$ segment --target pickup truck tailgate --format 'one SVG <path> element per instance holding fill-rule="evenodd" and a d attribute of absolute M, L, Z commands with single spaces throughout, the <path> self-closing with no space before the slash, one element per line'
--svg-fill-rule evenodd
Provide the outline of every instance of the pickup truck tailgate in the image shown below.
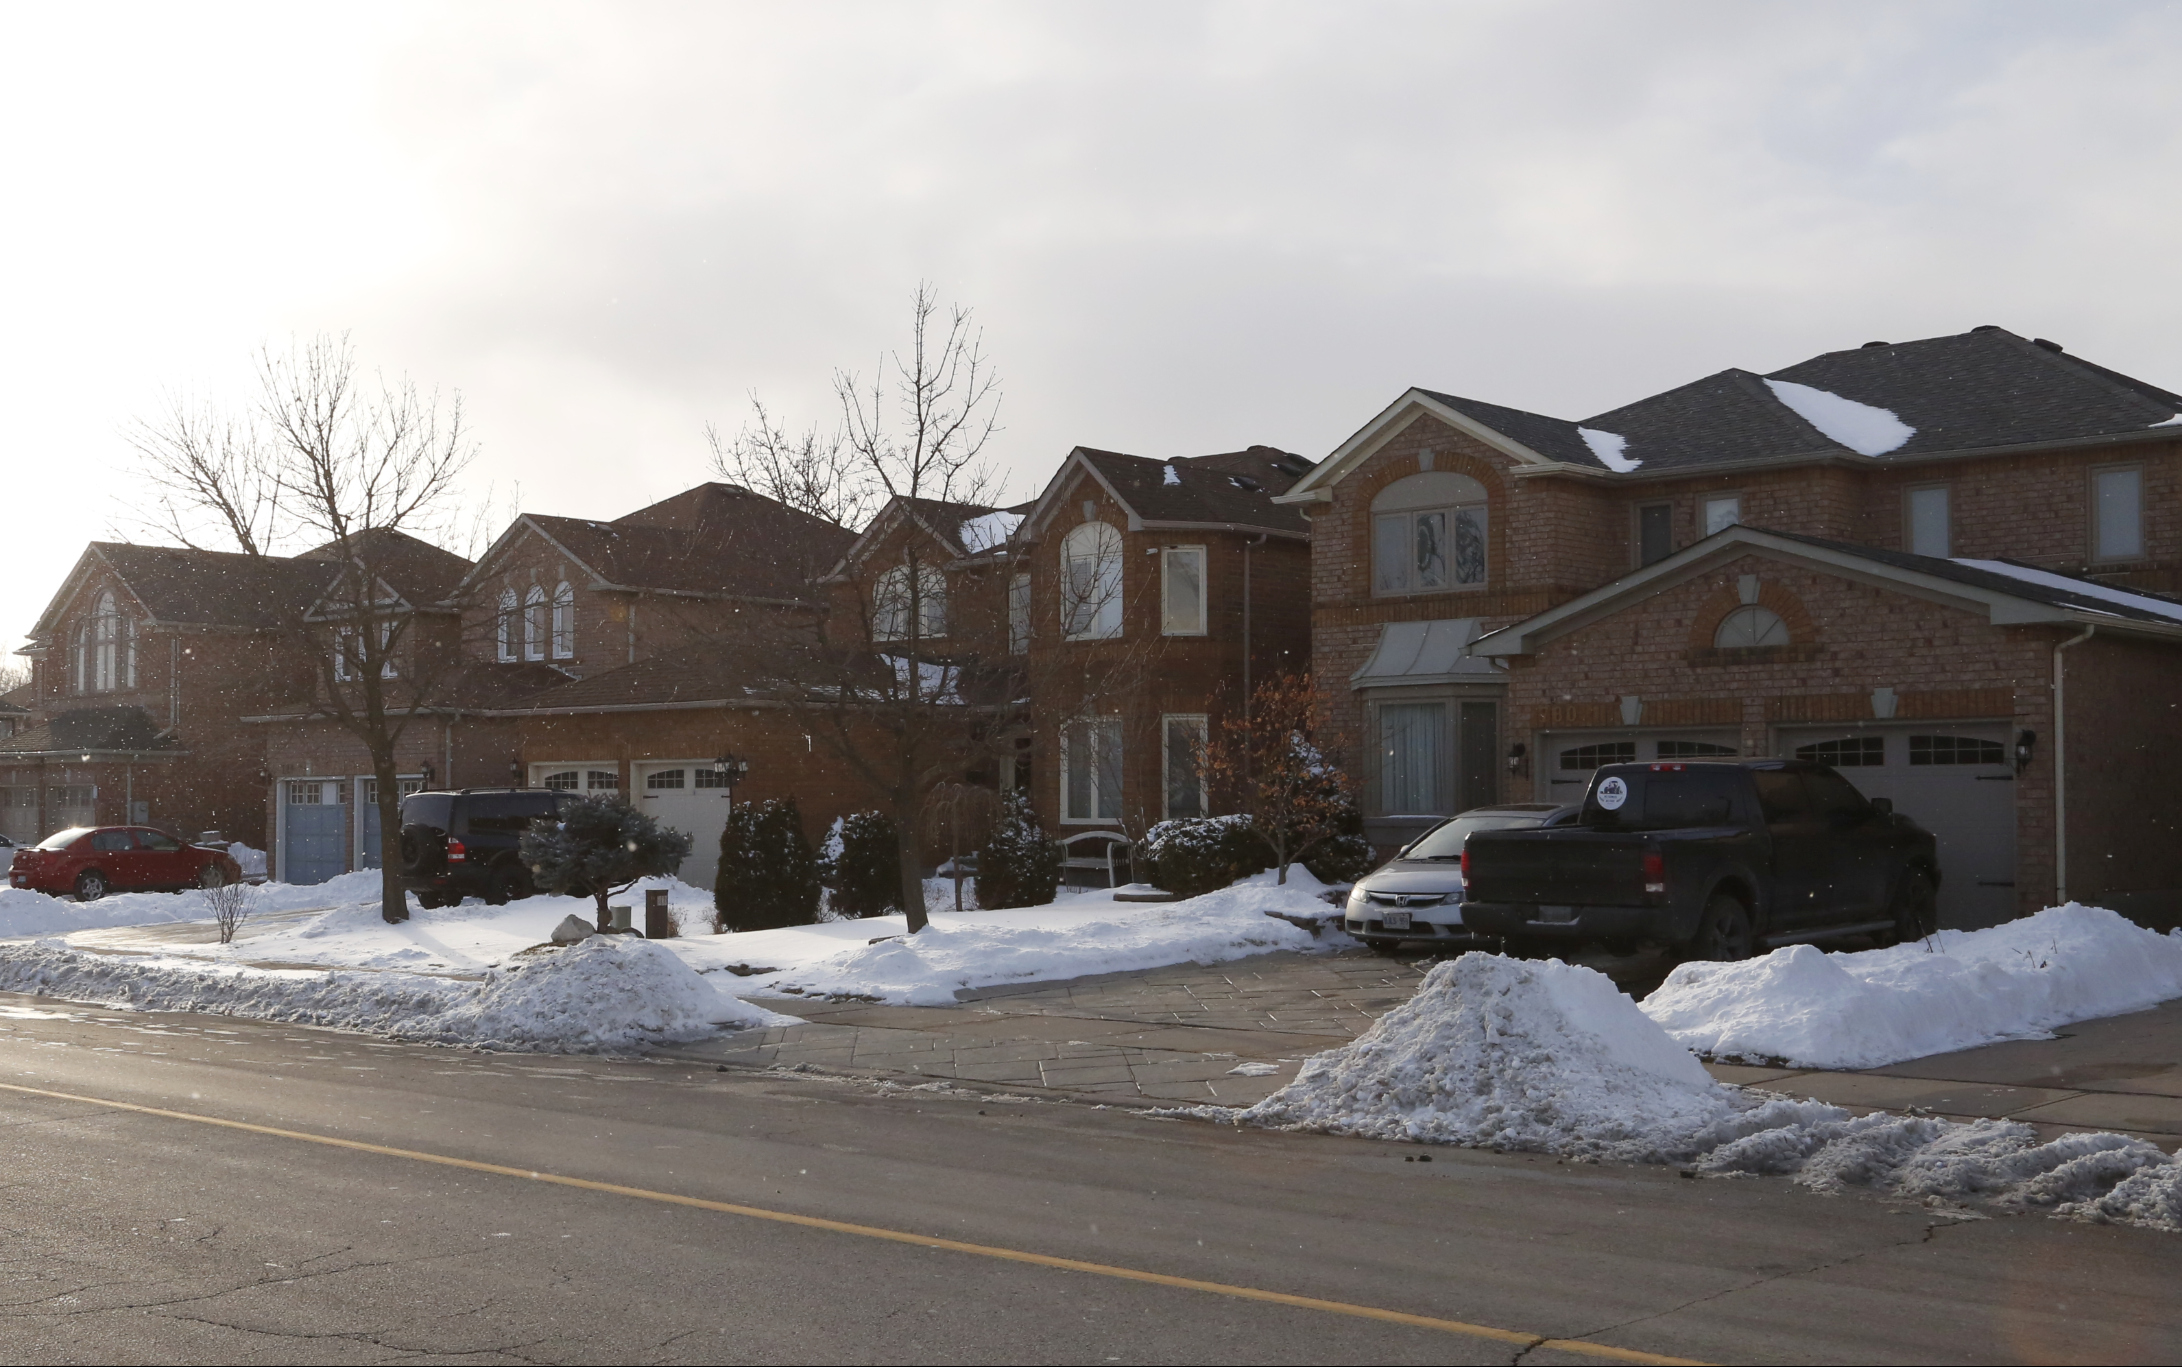
<path fill-rule="evenodd" d="M 1628 905 L 1641 901 L 1643 837 L 1628 833 L 1564 828 L 1548 831 L 1514 830 L 1475 833 L 1467 840 L 1467 899 L 1481 902 L 1586 905 Z"/>

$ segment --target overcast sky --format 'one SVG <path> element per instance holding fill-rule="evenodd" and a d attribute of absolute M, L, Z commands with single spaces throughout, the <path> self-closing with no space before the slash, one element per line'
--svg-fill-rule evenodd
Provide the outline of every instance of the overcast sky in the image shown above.
<path fill-rule="evenodd" d="M 2182 6 L 2122 4 L 1095 4 L 524 4 L 12 6 L 0 10 L 0 127 L 6 150 L 0 236 L 0 642 L 18 642 L 85 544 L 127 524 L 127 422 L 175 392 L 240 402 L 257 345 L 347 329 L 367 363 L 463 394 L 482 449 L 468 493 L 555 514 L 613 517 L 706 477 L 705 422 L 739 426 L 753 389 L 793 420 L 823 415 L 834 366 L 865 367 L 900 339 L 918 279 L 976 310 L 1006 388 L 998 458 L 1025 497 L 1075 443 L 1171 457 L 1266 443 L 1320 457 L 1412 383 L 1576 418 L 1733 364 L 1766 371 L 1820 351 L 2000 324 L 2170 387 L 2180 385 Z"/>

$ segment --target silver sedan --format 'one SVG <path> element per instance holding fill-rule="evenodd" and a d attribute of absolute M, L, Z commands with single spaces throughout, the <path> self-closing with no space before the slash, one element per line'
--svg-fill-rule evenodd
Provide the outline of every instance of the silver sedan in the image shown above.
<path fill-rule="evenodd" d="M 1375 948 L 1423 948 L 1425 943 L 1451 950 L 1498 946 L 1496 941 L 1469 933 L 1463 926 L 1460 907 L 1465 895 L 1459 860 L 1468 836 L 1477 831 L 1562 824 L 1581 808 L 1547 803 L 1516 803 L 1473 809 L 1442 821 L 1402 848 L 1394 858 L 1359 880 L 1351 891 L 1345 908 L 1344 929 Z"/>

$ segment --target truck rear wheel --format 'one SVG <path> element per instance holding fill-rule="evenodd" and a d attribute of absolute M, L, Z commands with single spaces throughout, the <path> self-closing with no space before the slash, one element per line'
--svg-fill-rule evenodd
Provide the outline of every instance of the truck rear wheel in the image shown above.
<path fill-rule="evenodd" d="M 1892 907 L 1896 922 L 1889 937 L 1892 943 L 1906 943 L 1922 939 L 1934 933 L 1937 928 L 1936 891 L 1930 878 L 1922 872 L 1912 871 L 1904 876 Z"/>
<path fill-rule="evenodd" d="M 1740 901 L 1728 894 L 1717 893 L 1708 901 L 1696 934 L 1685 944 L 1681 957 L 1686 959 L 1733 962 L 1751 958 L 1755 939 L 1749 912 Z"/>

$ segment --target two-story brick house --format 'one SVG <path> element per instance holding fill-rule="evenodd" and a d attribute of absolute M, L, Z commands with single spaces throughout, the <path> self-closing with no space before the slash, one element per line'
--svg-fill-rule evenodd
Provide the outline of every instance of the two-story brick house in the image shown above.
<path fill-rule="evenodd" d="M 1775 753 L 1825 758 L 1941 835 L 1947 924 L 1984 924 L 2066 895 L 2157 902 L 2182 886 L 2173 829 L 2181 810 L 2145 781 L 2182 721 L 2173 675 L 2182 607 L 2150 593 L 2182 573 L 2176 395 L 1993 327 L 1964 334 L 1832 353 L 1765 376 L 1734 370 L 1577 422 L 1412 389 L 1281 499 L 1312 514 L 1314 661 L 1370 744 L 1364 785 L 1375 838 L 1388 845 L 1432 815 L 1502 798 L 1572 799 L 1599 763 Z"/>
<path fill-rule="evenodd" d="M 1104 830 L 1136 832 L 1166 818 L 1207 814 L 1213 805 L 1196 767 L 1197 748 L 1221 714 L 1277 672 L 1307 668 L 1310 630 L 1304 587 L 1310 566 L 1309 523 L 1273 499 L 1313 468 L 1308 458 L 1255 445 L 1240 452 L 1165 460 L 1077 447 L 1049 480 L 1015 535 L 1008 572 L 1010 647 L 1023 658 L 1033 719 L 1030 779 L 1038 808 L 1064 838 Z"/>
<path fill-rule="evenodd" d="M 265 840 L 261 746 L 243 718 L 307 688 L 311 667 L 287 646 L 286 628 L 331 579 L 332 567 L 321 561 L 260 560 L 240 554 L 98 542 L 87 547 L 30 633 L 31 685 L 19 696 L 28 710 L 17 732 L 0 743 L 0 827 L 14 840 L 34 840 L 69 825 L 146 821 L 190 837 L 212 829 L 258 846 Z"/>

